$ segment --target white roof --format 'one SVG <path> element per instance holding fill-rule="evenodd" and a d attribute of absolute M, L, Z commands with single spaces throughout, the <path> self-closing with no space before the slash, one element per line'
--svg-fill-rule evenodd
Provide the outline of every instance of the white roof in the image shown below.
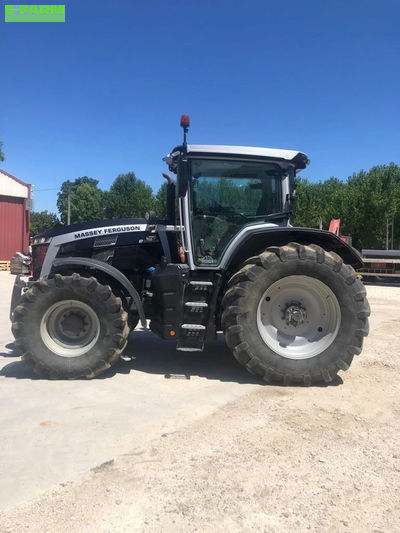
<path fill-rule="evenodd" d="M 234 154 L 256 156 L 280 159 L 284 159 L 290 161 L 294 159 L 297 155 L 301 154 L 307 157 L 303 152 L 292 150 L 269 148 L 245 146 L 212 145 L 188 145 L 187 148 L 188 153 L 194 153 L 199 152 L 225 154 Z"/>
<path fill-rule="evenodd" d="M 29 186 L 20 180 L 0 169 L 0 195 L 4 196 L 8 196 L 22 198 L 29 198 Z"/>

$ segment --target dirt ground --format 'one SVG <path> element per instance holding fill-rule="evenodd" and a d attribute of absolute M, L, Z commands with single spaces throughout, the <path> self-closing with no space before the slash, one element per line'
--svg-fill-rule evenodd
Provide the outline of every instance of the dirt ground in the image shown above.
<path fill-rule="evenodd" d="M 38 500 L 0 515 L 0 530 L 7 533 L 30 532 L 247 532 L 330 532 L 391 533 L 400 532 L 399 372 L 400 368 L 400 288 L 369 286 L 368 291 L 372 311 L 370 336 L 366 339 L 364 353 L 355 359 L 350 370 L 341 374 L 331 385 L 311 388 L 295 387 L 263 386 L 215 410 L 212 414 L 197 420 L 178 431 L 161 434 L 146 444 L 94 469 L 79 481 L 64 484 Z"/>

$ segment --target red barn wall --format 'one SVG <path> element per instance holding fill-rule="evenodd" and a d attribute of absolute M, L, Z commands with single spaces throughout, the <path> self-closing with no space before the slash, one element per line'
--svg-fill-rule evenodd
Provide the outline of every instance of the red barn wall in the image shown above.
<path fill-rule="evenodd" d="M 30 212 L 27 208 L 31 208 L 31 186 L 0 168 L 0 261 L 9 261 L 16 252 L 21 252 L 28 253 L 29 249 L 29 234 Z"/>
<path fill-rule="evenodd" d="M 27 253 L 29 249 L 29 211 L 25 209 L 25 199 L 11 196 L 0 196 L 0 260 L 9 261 L 16 251 Z"/>

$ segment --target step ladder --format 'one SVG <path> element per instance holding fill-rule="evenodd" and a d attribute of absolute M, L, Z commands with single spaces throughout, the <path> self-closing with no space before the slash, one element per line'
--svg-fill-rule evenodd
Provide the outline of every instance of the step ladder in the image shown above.
<path fill-rule="evenodd" d="M 177 345 L 177 350 L 184 351 L 203 351 L 207 330 L 207 326 L 209 319 L 209 301 L 212 295 L 213 282 L 204 280 L 191 280 L 188 284 L 185 290 L 184 315 L 184 323 L 180 326 L 179 339 Z"/>

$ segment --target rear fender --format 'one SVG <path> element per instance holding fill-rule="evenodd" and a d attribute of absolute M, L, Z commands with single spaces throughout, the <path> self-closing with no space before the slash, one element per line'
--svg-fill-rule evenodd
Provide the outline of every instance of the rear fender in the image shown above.
<path fill-rule="evenodd" d="M 305 245 L 312 244 L 318 245 L 327 251 L 332 251 L 339 255 L 345 263 L 351 265 L 356 269 L 363 267 L 363 262 L 359 253 L 333 233 L 322 230 L 307 228 L 290 228 L 292 227 L 279 228 L 275 227 L 271 228 L 262 227 L 258 228 L 254 226 L 245 228 L 230 244 L 227 249 L 221 262 L 222 269 L 229 270 L 238 267 L 247 259 L 262 252 L 269 246 L 282 246 L 290 242 L 294 242 Z"/>

